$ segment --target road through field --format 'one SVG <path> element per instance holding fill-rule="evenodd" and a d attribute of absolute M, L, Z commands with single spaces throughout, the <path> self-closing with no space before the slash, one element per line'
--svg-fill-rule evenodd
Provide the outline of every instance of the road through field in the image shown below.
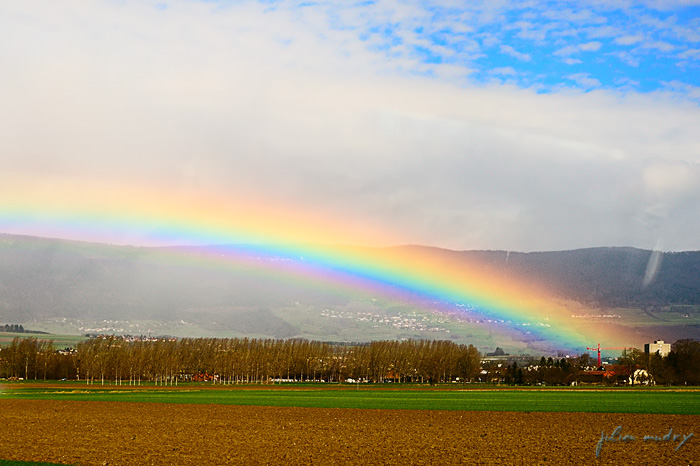
<path fill-rule="evenodd" d="M 0 399 L 0 458 L 88 465 L 325 464 L 649 464 L 681 465 L 692 464 L 700 457 L 700 415 L 457 411 L 347 409 L 81 401 Z M 607 441 L 600 442 L 603 430 Z"/>

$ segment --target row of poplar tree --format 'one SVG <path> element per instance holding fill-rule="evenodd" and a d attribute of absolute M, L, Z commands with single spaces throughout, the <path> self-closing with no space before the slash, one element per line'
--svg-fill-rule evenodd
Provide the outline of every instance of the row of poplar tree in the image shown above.
<path fill-rule="evenodd" d="M 436 383 L 472 380 L 479 376 L 481 358 L 478 350 L 473 346 L 438 340 L 377 341 L 366 344 L 336 344 L 298 339 L 285 340 L 237 338 L 228 339 L 198 338 L 143 340 L 130 341 L 120 337 L 108 336 L 92 338 L 79 343 L 75 351 L 57 352 L 50 341 L 17 338 L 7 347 L 0 350 L 0 376 L 30 379 L 77 379 L 92 383 L 115 382 L 125 384 L 138 384 L 146 381 L 174 385 L 181 381 L 210 380 L 221 383 L 268 383 L 278 381 L 316 381 L 337 382 L 349 379 L 376 382 L 382 381 Z"/>

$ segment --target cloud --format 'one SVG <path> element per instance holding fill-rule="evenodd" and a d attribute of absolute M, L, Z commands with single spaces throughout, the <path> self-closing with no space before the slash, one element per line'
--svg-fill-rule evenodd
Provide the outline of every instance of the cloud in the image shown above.
<path fill-rule="evenodd" d="M 669 78 L 663 91 L 642 94 L 628 88 L 636 75 L 625 76 L 625 93 L 605 88 L 604 78 L 581 62 L 573 75 L 560 72 L 576 52 L 608 50 L 611 41 L 579 41 L 553 62 L 539 60 L 551 53 L 554 42 L 539 50 L 521 45 L 498 28 L 516 14 L 493 2 L 460 18 L 469 26 L 447 35 L 450 17 L 402 3 L 377 3 L 356 9 L 286 8 L 286 4 L 170 2 L 165 10 L 143 2 L 75 2 L 61 3 L 13 2 L 3 6 L 0 24 L 5 39 L 0 44 L 0 120 L 4 136 L 0 140 L 0 199 L 45 199 L 48 205 L 58 186 L 70 185 L 85 199 L 98 204 L 105 195 L 99 186 L 150 186 L 183 197 L 210 194 L 232 206 L 266 204 L 288 211 L 305 211 L 343 226 L 349 235 L 363 231 L 386 231 L 393 243 L 419 243 L 461 249 L 477 248 L 535 250 L 608 245 L 655 246 L 661 240 L 672 249 L 699 248 L 700 207 L 694 190 L 700 110 L 694 100 L 698 86 Z M 557 83 L 565 76 L 569 85 L 540 88 L 523 85 L 524 79 L 544 72 L 551 66 Z M 510 51 L 532 58 L 502 65 Z M 684 189 L 672 190 L 675 178 Z M 494 56 L 483 50 L 488 42 Z"/>
<path fill-rule="evenodd" d="M 676 95 L 698 101 L 700 101 L 700 86 L 696 86 L 681 82 L 677 81 L 673 81 L 669 82 L 664 82 L 665 87 L 664 90 L 672 93 Z"/>
<path fill-rule="evenodd" d="M 490 34 L 483 34 L 483 36 L 482 43 L 484 47 L 489 48 L 494 46 L 498 44 L 499 43 L 499 39 L 495 36 Z"/>
<path fill-rule="evenodd" d="M 569 56 L 576 53 L 582 52 L 587 52 L 598 51 L 602 47 L 602 43 L 597 41 L 593 41 L 584 43 L 563 47 L 554 52 L 553 55 L 558 56 Z"/>
<path fill-rule="evenodd" d="M 598 24 L 606 22 L 606 18 L 602 15 L 598 15 L 587 9 L 583 9 L 575 11 L 569 8 L 559 9 L 555 8 L 545 10 L 542 14 L 545 17 L 554 20 L 565 21 L 571 23 Z"/>
<path fill-rule="evenodd" d="M 658 160 L 653 162 L 644 169 L 643 178 L 644 185 L 647 191 L 651 196 L 664 199 L 682 197 L 694 197 L 700 194 L 700 165 L 687 162 L 681 162 Z"/>
<path fill-rule="evenodd" d="M 585 88 L 591 88 L 600 87 L 601 84 L 599 80 L 590 77 L 589 73 L 577 73 L 566 76 L 567 79 L 574 81 L 581 86 Z"/>
<path fill-rule="evenodd" d="M 697 43 L 700 42 L 700 32 L 698 32 L 698 27 L 699 23 L 696 17 L 693 27 L 675 26 L 672 29 L 674 35 L 682 40 L 693 43 Z"/>
<path fill-rule="evenodd" d="M 700 1 L 696 0 L 646 0 L 644 3 L 649 7 L 663 11 L 672 10 L 680 6 L 695 6 L 700 5 Z"/>
<path fill-rule="evenodd" d="M 589 27 L 583 29 L 584 34 L 589 38 L 609 38 L 614 37 L 620 34 L 620 29 L 618 26 L 606 25 L 601 26 Z"/>
<path fill-rule="evenodd" d="M 562 62 L 568 65 L 574 65 L 583 63 L 582 60 L 571 58 L 566 58 L 562 60 Z"/>
<path fill-rule="evenodd" d="M 569 45 L 559 49 L 554 52 L 553 53 L 554 56 L 569 57 L 567 56 L 573 55 L 573 54 L 578 52 L 579 50 L 578 46 L 573 45 Z"/>
<path fill-rule="evenodd" d="M 685 51 L 678 54 L 678 58 L 685 59 L 687 59 L 700 60 L 700 49 L 689 49 Z"/>
<path fill-rule="evenodd" d="M 579 50 L 584 51 L 598 51 L 602 47 L 602 43 L 597 41 L 593 41 L 588 43 L 580 44 L 578 47 Z"/>
<path fill-rule="evenodd" d="M 511 56 L 521 61 L 530 61 L 531 59 L 530 55 L 523 53 L 519 52 L 512 47 L 508 45 L 501 45 L 500 48 L 501 53 Z"/>
<path fill-rule="evenodd" d="M 627 51 L 622 51 L 620 52 L 612 52 L 610 55 L 615 56 L 628 65 L 634 67 L 638 67 L 640 64 L 640 58 L 637 56 Z"/>
<path fill-rule="evenodd" d="M 674 51 L 676 47 L 668 42 L 662 41 L 646 41 L 641 46 L 648 49 L 654 49 L 663 52 L 669 52 Z"/>
<path fill-rule="evenodd" d="M 640 82 L 627 78 L 619 78 L 617 79 L 616 80 L 616 84 L 621 88 L 627 90 L 638 88 L 640 84 Z"/>
<path fill-rule="evenodd" d="M 510 67 L 502 67 L 498 68 L 495 68 L 491 70 L 490 69 L 490 73 L 496 75 L 509 76 L 513 76 L 517 75 L 517 73 L 514 68 Z"/>
<path fill-rule="evenodd" d="M 616 44 L 623 45 L 627 46 L 636 44 L 644 40 L 644 37 L 640 35 L 624 35 L 626 36 L 617 37 L 614 41 Z"/>

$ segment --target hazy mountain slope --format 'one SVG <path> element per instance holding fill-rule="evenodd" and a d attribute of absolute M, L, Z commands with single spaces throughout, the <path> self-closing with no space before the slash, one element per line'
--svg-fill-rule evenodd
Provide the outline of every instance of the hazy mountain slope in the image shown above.
<path fill-rule="evenodd" d="M 353 338 L 357 335 L 377 338 L 388 335 L 410 338 L 434 335 L 446 324 L 437 321 L 427 323 L 423 329 L 403 329 L 398 333 L 367 334 L 383 324 L 378 313 L 409 319 L 411 310 L 399 303 L 378 303 L 360 292 L 302 279 L 293 280 L 252 260 L 245 263 L 213 262 L 196 258 L 203 248 L 180 248 L 177 252 L 164 248 L 136 248 L 6 235 L 0 235 L 0 323 L 40 321 L 60 317 L 97 321 L 104 319 L 166 321 L 185 321 L 200 328 L 245 335 L 262 335 L 280 338 L 303 336 L 338 339 Z M 499 251 L 455 251 L 417 246 L 403 246 L 400 248 L 419 248 L 450 262 L 475 263 L 492 273 L 536 283 L 555 295 L 599 307 L 636 307 L 648 310 L 669 309 L 670 305 L 700 305 L 700 252 L 659 253 L 657 272 L 652 278 L 647 272 L 653 252 L 630 248 L 598 248 L 553 252 L 522 253 Z M 461 336 L 468 339 L 472 330 L 464 328 Z M 332 315 L 321 317 L 325 309 L 333 310 Z M 365 319 L 360 313 L 378 314 Z M 445 337 L 456 338 L 454 330 Z"/>
<path fill-rule="evenodd" d="M 700 304 L 700 252 L 656 253 L 656 258 L 652 261 L 652 252 L 633 248 L 591 248 L 568 251 L 524 253 L 497 251 L 477 251 L 460 253 L 466 260 L 474 260 L 514 277 L 536 281 L 558 296 L 604 307 L 628 306 L 659 307 L 670 304 Z M 653 264 L 657 264 L 655 274 Z"/>
<path fill-rule="evenodd" d="M 265 333 L 280 337 L 294 335 L 293 328 L 283 322 L 272 323 L 273 317 L 269 312 L 258 321 L 246 315 L 246 311 L 278 308 L 299 301 L 311 301 L 317 305 L 344 305 L 351 299 L 340 290 L 330 290 L 300 281 L 290 283 L 269 270 L 248 265 L 201 263 L 163 249 L 122 247 L 5 235 L 0 238 L 0 321 L 23 322 L 58 316 L 95 320 L 106 319 L 145 319 L 193 320 L 229 321 L 230 327 L 237 329 L 226 314 L 244 313 L 238 321 L 241 332 Z"/>

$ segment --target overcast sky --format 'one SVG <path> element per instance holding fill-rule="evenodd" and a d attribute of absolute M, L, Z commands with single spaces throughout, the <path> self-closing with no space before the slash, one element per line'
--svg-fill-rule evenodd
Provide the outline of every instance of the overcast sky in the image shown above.
<path fill-rule="evenodd" d="M 348 2 L 79 0 L 57 2 L 0 0 L 0 205 L 20 196 L 35 196 L 56 182 L 87 186 L 85 196 L 100 200 L 100 184 L 157 187 L 179 193 L 215 192 L 231 199 L 252 199 L 289 206 L 390 232 L 395 241 L 460 249 L 554 250 L 598 246 L 629 246 L 675 250 L 700 250 L 700 1 L 602 1 Z"/>

